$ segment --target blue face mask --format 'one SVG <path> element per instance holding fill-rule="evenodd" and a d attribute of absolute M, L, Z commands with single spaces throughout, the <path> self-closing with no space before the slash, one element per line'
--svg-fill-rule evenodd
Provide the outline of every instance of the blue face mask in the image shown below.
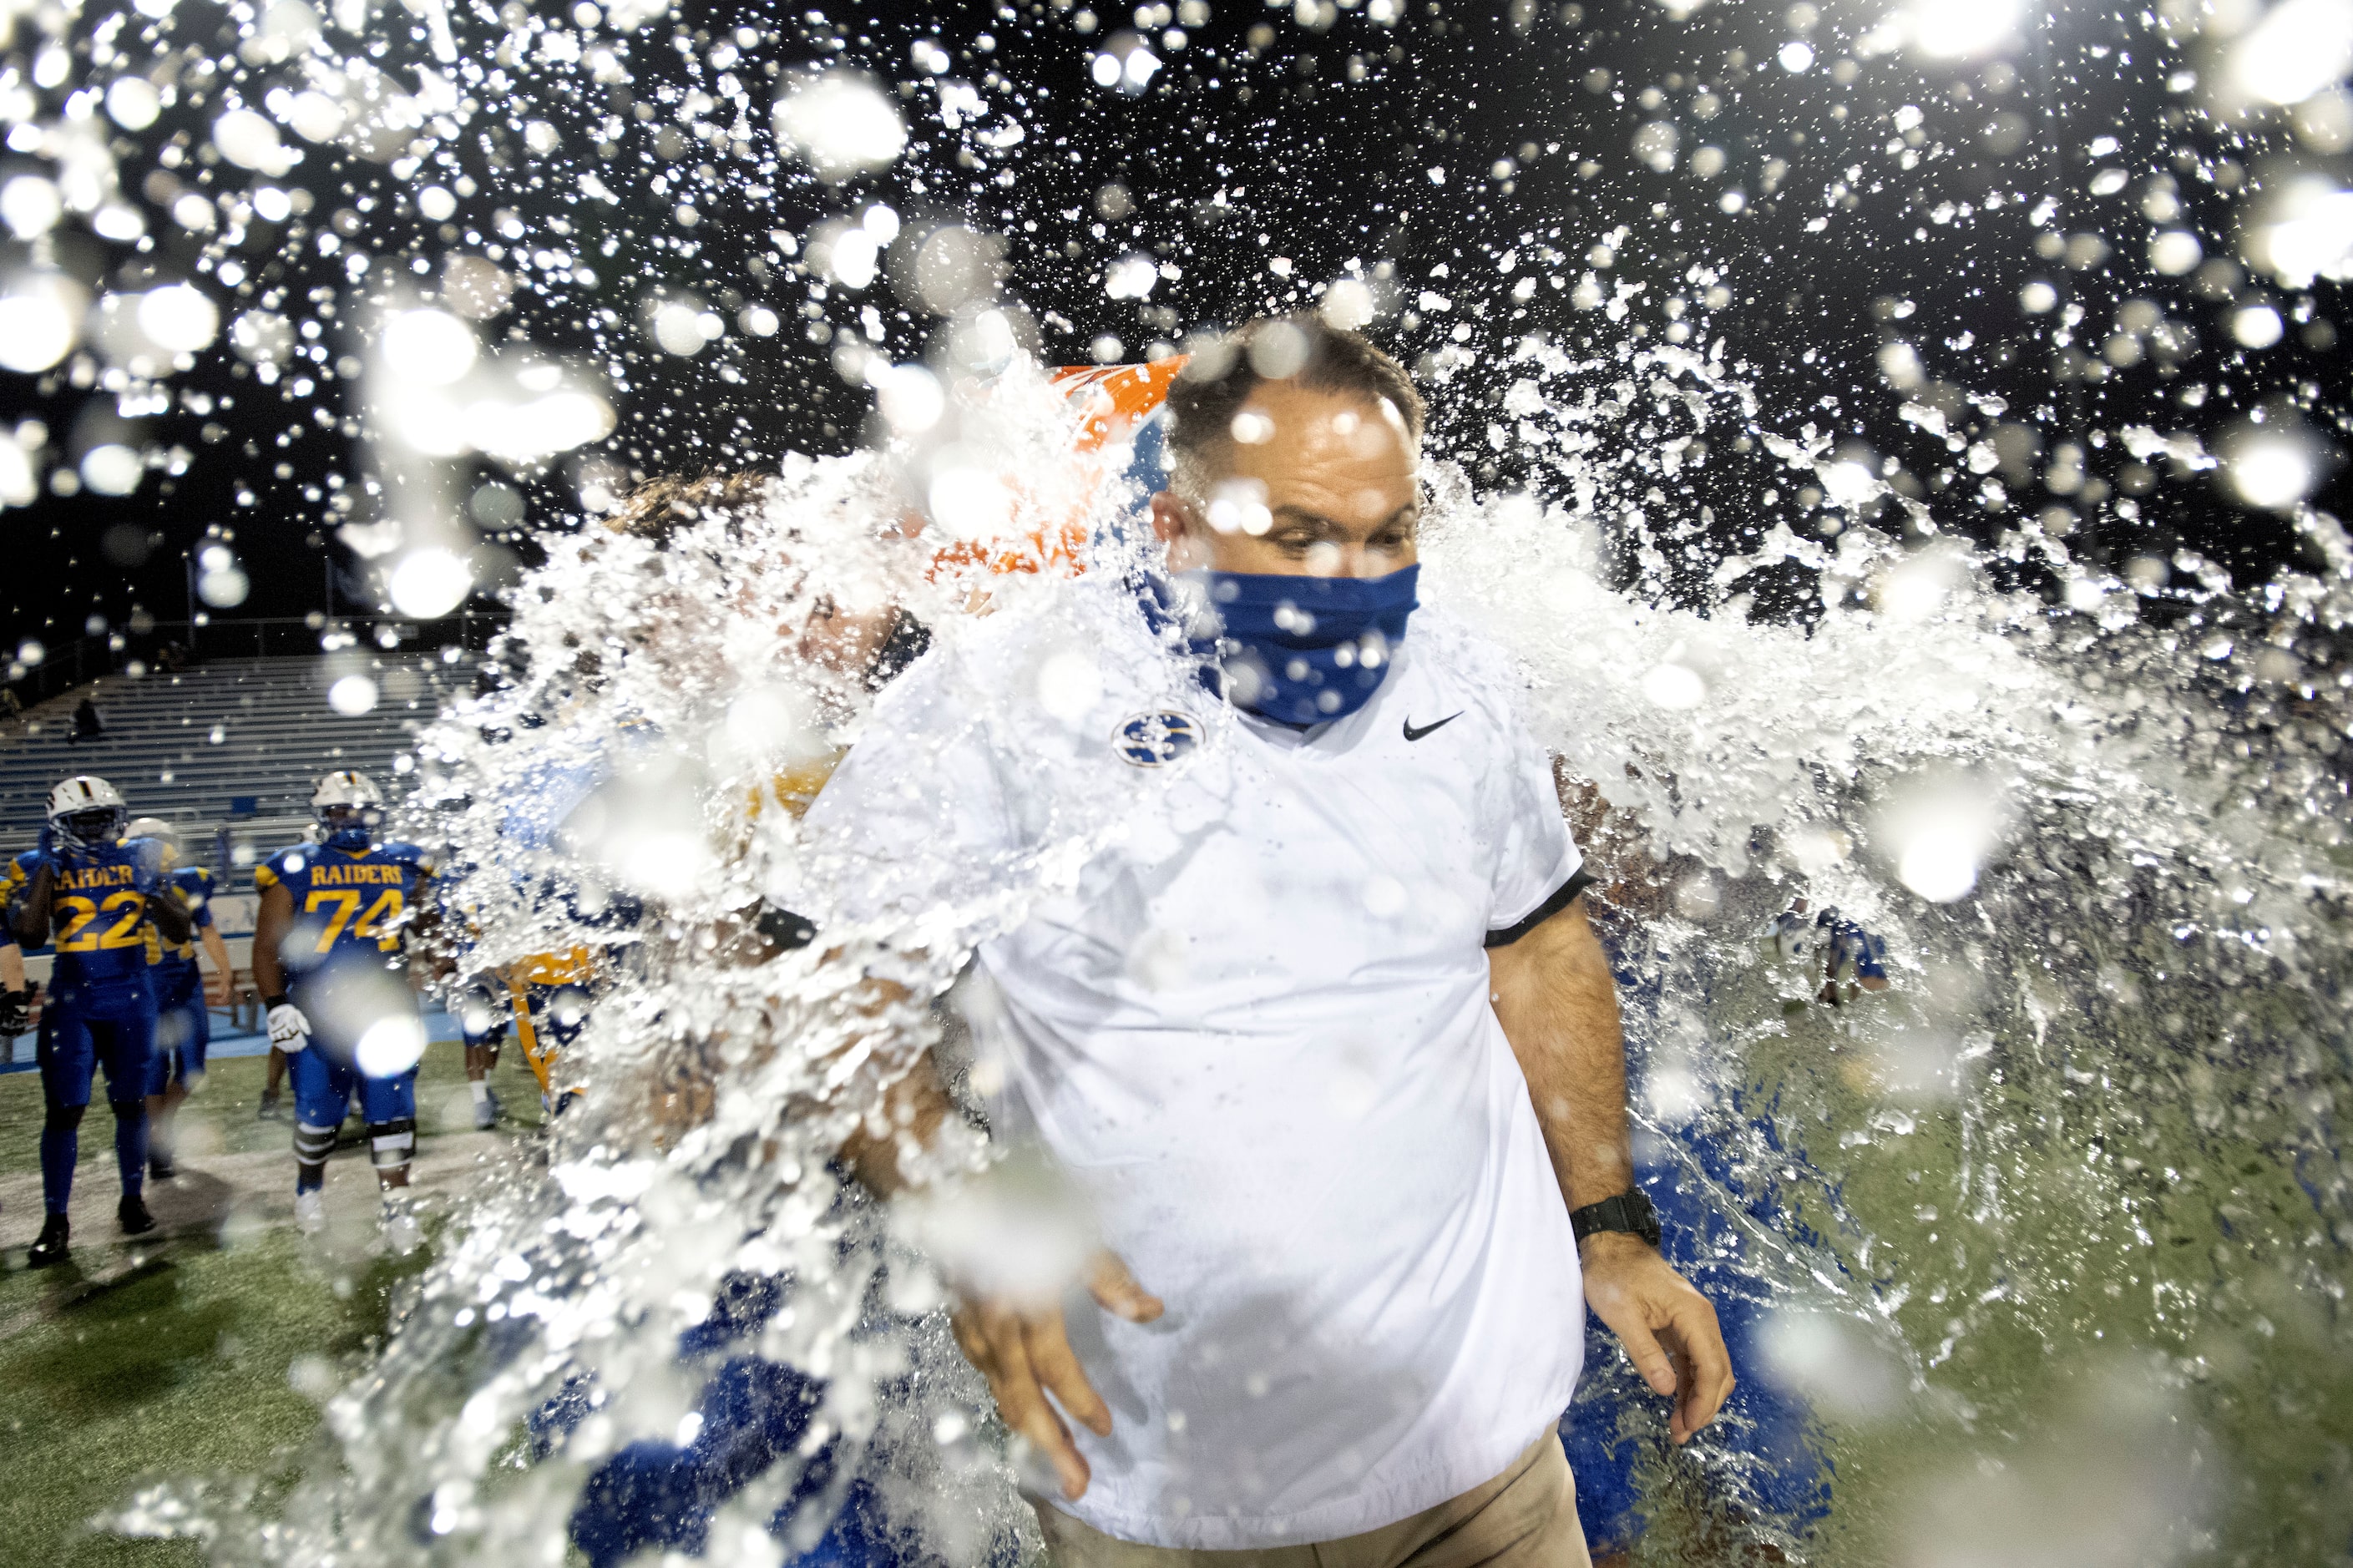
<path fill-rule="evenodd" d="M 1197 639 L 1194 649 L 1212 659 L 1203 679 L 1239 707 L 1282 723 L 1302 727 L 1345 717 L 1365 705 L 1379 689 L 1415 607 L 1419 564 L 1370 579 L 1206 572 L 1185 574 L 1202 590 L 1221 633 L 1213 643 Z"/>
<path fill-rule="evenodd" d="M 371 846 L 371 831 L 364 819 L 345 818 L 339 821 L 322 820 L 322 845 L 349 853 L 360 853 Z"/>

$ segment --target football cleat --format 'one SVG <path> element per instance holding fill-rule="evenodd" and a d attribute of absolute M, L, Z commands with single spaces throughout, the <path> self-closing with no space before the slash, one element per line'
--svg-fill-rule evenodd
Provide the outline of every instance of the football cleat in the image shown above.
<path fill-rule="evenodd" d="M 157 1181 L 171 1181 L 176 1179 L 176 1166 L 169 1154 L 151 1152 L 148 1161 L 147 1169 L 150 1179 Z"/>
<path fill-rule="evenodd" d="M 502 1112 L 502 1109 L 494 1091 L 487 1096 L 484 1100 L 474 1107 L 474 1114 L 477 1129 L 486 1131 L 495 1127 Z"/>
<path fill-rule="evenodd" d="M 315 1235 L 324 1228 L 326 1221 L 322 1190 L 314 1188 L 297 1192 L 293 1214 L 298 1230 L 306 1235 Z"/>
<path fill-rule="evenodd" d="M 382 1226 L 387 1245 L 396 1255 L 405 1256 L 416 1249 L 421 1243 L 421 1229 L 411 1205 L 405 1198 L 386 1194 L 382 1204 Z"/>
<path fill-rule="evenodd" d="M 281 1109 L 281 1094 L 277 1091 L 264 1091 L 256 1115 L 258 1120 L 283 1120 L 284 1113 Z"/>
<path fill-rule="evenodd" d="M 147 1208 L 140 1193 L 131 1192 L 122 1195 L 118 1205 L 118 1221 L 124 1234 L 132 1236 L 142 1235 L 156 1228 L 156 1222 Z"/>
<path fill-rule="evenodd" d="M 38 1237 L 28 1251 L 28 1267 L 37 1268 L 49 1266 L 64 1260 L 68 1255 L 69 1241 L 69 1224 L 66 1215 L 53 1213 L 47 1215 Z"/>

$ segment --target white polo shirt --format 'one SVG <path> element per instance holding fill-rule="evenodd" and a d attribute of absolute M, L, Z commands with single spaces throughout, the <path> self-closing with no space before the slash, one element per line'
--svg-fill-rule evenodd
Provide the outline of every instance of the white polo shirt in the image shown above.
<path fill-rule="evenodd" d="M 1093 1476 L 1082 1500 L 1054 1504 L 1113 1537 L 1166 1546 L 1226 1550 L 1335 1539 L 1399 1521 L 1492 1479 L 1567 1406 L 1581 1363 L 1583 1302 L 1572 1232 L 1521 1072 L 1489 1003 L 1484 938 L 1541 911 L 1579 869 L 1544 753 L 1522 729 L 1503 657 L 1439 615 L 1419 610 L 1386 681 L 1363 710 L 1303 733 L 1235 714 L 1155 643 L 1126 594 L 1096 578 L 1024 610 L 955 627 L 880 700 L 864 734 L 808 815 L 813 844 L 847 853 L 831 920 L 983 904 L 1026 886 L 1024 912 L 977 947 L 976 1045 L 991 1061 L 993 1135 L 1042 1143 L 1092 1206 L 1104 1241 L 1167 1306 L 1160 1321 L 1131 1326 L 1077 1296 L 1069 1315 L 1072 1344 L 1115 1420 L 1106 1439 L 1071 1424 Z"/>

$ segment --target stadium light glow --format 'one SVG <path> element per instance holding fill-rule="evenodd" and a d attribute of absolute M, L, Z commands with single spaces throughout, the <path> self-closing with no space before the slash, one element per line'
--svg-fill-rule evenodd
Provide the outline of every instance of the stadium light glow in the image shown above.
<path fill-rule="evenodd" d="M 427 1043 L 426 1031 L 422 1020 L 411 1013 L 395 1012 L 373 1022 L 362 1034 L 353 1050 L 360 1070 L 373 1077 L 385 1078 L 406 1072 L 418 1064 Z"/>
<path fill-rule="evenodd" d="M 87 300 L 87 293 L 61 275 L 48 272 L 20 272 L 0 293 L 0 368 L 23 374 L 35 374 L 57 364 L 75 345 Z"/>
<path fill-rule="evenodd" d="M 1909 12 L 1910 33 L 1920 52 L 1939 58 L 1968 58 L 1993 52 L 2014 37 L 2024 16 L 2021 0 L 1917 0 Z"/>
<path fill-rule="evenodd" d="M 419 619 L 435 619 L 451 613 L 463 602 L 472 586 L 471 572 L 463 559 L 447 549 L 428 545 L 409 552 L 394 569 L 386 586 L 394 605 L 402 615 Z"/>
<path fill-rule="evenodd" d="M 2229 488 L 2246 505 L 2277 511 L 2292 509 L 2310 491 L 2318 479 L 2318 463 L 2309 440 L 2284 430 L 2258 429 L 2227 444 L 2222 467 Z"/>
<path fill-rule="evenodd" d="M 895 108 L 871 81 L 852 71 L 832 71 L 807 81 L 777 100 L 774 113 L 777 134 L 789 149 L 803 158 L 822 181 L 834 184 L 894 163 L 907 144 L 904 127 Z"/>
<path fill-rule="evenodd" d="M 2232 47 L 2228 69 L 2232 83 L 2252 99 L 2277 105 L 2295 104 L 2337 84 L 2353 68 L 2353 6 L 2343 0 L 2284 0 L 2267 13 Z"/>
<path fill-rule="evenodd" d="M 479 346 L 471 327 L 453 314 L 436 309 L 418 309 L 393 312 L 384 320 L 380 348 L 385 366 L 400 380 L 422 386 L 444 386 L 457 382 L 471 369 L 479 355 Z"/>

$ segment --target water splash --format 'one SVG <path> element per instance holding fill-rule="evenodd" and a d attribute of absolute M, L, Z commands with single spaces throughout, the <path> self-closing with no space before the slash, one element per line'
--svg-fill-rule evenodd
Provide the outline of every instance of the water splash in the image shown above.
<path fill-rule="evenodd" d="M 870 699 L 857 673 L 902 610 L 950 637 L 996 542 L 1046 566 L 1089 487 L 1026 357 L 1219 350 L 1214 327 L 1254 308 L 1314 308 L 1401 343 L 1440 407 L 1430 592 L 1522 659 L 1540 733 L 1590 796 L 1588 847 L 1609 868 L 1651 1139 L 1725 1224 L 1728 1276 L 1787 1311 L 1766 1370 L 1813 1398 L 1838 1473 L 1831 1521 L 1809 1535 L 1756 1505 L 1758 1457 L 1730 1444 L 1656 1473 L 1655 1559 L 1747 1537 L 1820 1561 L 2013 1561 L 2039 1546 L 1985 1521 L 2024 1518 L 2054 1557 L 2301 1561 L 2342 1544 L 2346 1478 L 2320 1408 L 2341 1397 L 2347 1192 L 2338 1147 L 2348 539 L 2327 506 L 2352 119 L 2337 0 L 2074 17 L 1992 5 L 1616 9 L 1509 7 L 1513 41 L 1464 45 L 1388 0 L 1225 16 L 1204 5 L 1027 13 L 908 31 L 822 12 L 691 28 L 658 7 L 233 6 L 219 41 L 162 0 L 127 11 L 19 10 L 10 22 L 0 361 L 51 401 L 0 440 L 0 502 L 161 488 L 249 416 L 317 459 L 240 477 L 274 521 L 208 535 L 199 591 L 227 608 L 276 528 L 332 530 L 409 616 L 516 573 L 505 677 L 421 741 L 416 831 L 457 850 L 472 964 L 589 947 L 613 976 L 575 1062 L 591 1093 L 535 1170 L 459 1220 L 387 1350 L 329 1403 L 328 1448 L 273 1519 L 220 1491 L 149 1493 L 127 1522 L 206 1533 L 223 1561 L 547 1556 L 596 1458 L 687 1416 L 675 1342 L 744 1272 L 795 1282 L 760 1349 L 827 1381 L 821 1431 L 879 1455 L 900 1511 L 950 1562 L 976 1561 L 1019 1523 L 977 1388 L 938 1332 L 935 1279 L 824 1173 L 826 1155 L 935 1023 L 799 952 L 754 964 L 754 910 L 787 902 L 803 870 L 792 820 Z M 1816 976 L 1764 959 L 1753 932 L 1799 891 L 1890 937 L 1899 986 L 1860 1009 L 1813 1007 Z M 1300 210 L 1286 169 L 1345 152 L 1260 134 L 1240 95 L 1287 110 L 1317 102 L 1388 157 L 1345 226 Z M 686 510 L 667 545 L 586 523 L 654 473 L 773 468 L 762 496 Z M 1085 852 L 1083 834 L 969 909 L 937 911 L 934 957 L 883 970 L 928 999 L 964 941 Z M 788 455 L 763 405 L 819 408 L 841 447 L 872 399 L 871 453 Z M 735 1505 L 713 1537 L 733 1551 L 793 1492 L 803 1453 Z M 1545 63 L 1520 113 L 1472 115 L 1505 48 Z M 2106 1424 L 2149 1435 L 2115 1467 L 2037 1435 Z M 1190 119 L 1183 145 L 1105 159 L 1141 109 Z M 988 576 L 997 613 L 1053 615 L 1047 580 Z M 1817 275 L 1854 264 L 1866 310 L 1827 311 Z M 562 1439 L 528 1434 L 566 1388 L 595 1403 Z M 849 1465 L 796 1516 L 819 1530 Z M 862 1007 L 904 1027 L 876 1053 Z"/>

